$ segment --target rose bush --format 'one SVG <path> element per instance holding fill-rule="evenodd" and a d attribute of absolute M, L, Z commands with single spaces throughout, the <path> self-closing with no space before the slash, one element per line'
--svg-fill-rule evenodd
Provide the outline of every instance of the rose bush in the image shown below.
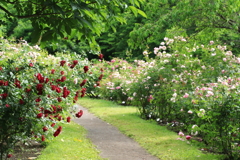
<path fill-rule="evenodd" d="M 76 114 L 77 111 L 71 109 L 73 104 L 81 97 L 85 96 L 89 84 L 93 81 L 89 75 L 90 63 L 86 60 L 76 55 L 67 55 L 59 53 L 57 56 L 48 55 L 42 51 L 37 46 L 31 47 L 24 41 L 18 44 L 12 44 L 2 38 L 0 43 L 2 47 L 0 66 L 0 159 L 4 159 L 8 157 L 13 150 L 15 144 L 20 141 L 25 141 L 30 139 L 34 139 L 42 141 L 51 140 L 51 137 L 57 137 L 62 131 L 61 122 L 70 122 L 72 115 L 80 118 L 83 113 L 81 110 Z M 73 113 L 70 118 L 69 113 Z"/>
<path fill-rule="evenodd" d="M 239 125 L 240 123 L 239 108 L 240 104 L 239 99 L 239 89 L 240 58 L 235 56 L 231 51 L 227 50 L 227 46 L 219 45 L 212 41 L 208 44 L 200 45 L 188 43 L 187 39 L 180 37 L 176 37 L 172 39 L 166 38 L 160 44 L 160 46 L 155 48 L 153 53 L 144 50 L 145 61 L 141 60 L 135 60 L 133 64 L 126 63 L 129 69 L 116 63 L 116 58 L 109 62 L 105 62 L 104 68 L 108 72 L 103 80 L 98 92 L 102 98 L 109 99 L 119 102 L 123 101 L 120 97 L 124 97 L 124 101 L 131 100 L 131 104 L 136 105 L 139 109 L 141 116 L 146 119 L 155 119 L 162 124 L 167 124 L 168 128 L 179 131 L 191 137 L 186 139 L 192 140 L 197 136 L 201 137 L 201 141 L 207 145 L 207 150 L 226 154 L 229 159 L 239 158 L 240 153 L 239 149 L 240 143 Z M 155 58 L 149 58 L 151 54 L 155 54 Z"/>

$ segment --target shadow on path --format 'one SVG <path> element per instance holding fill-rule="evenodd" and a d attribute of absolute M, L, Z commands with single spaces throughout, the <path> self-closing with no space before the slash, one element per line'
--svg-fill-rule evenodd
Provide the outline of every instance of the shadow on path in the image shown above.
<path fill-rule="evenodd" d="M 82 107 L 83 106 L 78 106 L 80 110 L 81 109 L 82 109 L 84 113 L 82 117 L 78 119 L 74 119 L 73 121 L 80 125 L 84 127 L 88 132 L 87 138 L 91 140 L 93 144 L 97 146 L 97 149 L 101 152 L 100 155 L 103 158 L 107 158 L 110 160 L 159 160 L 159 159 L 147 153 L 139 144 L 123 134 L 116 128 L 93 115 L 93 114 L 89 113 L 87 109 Z"/>

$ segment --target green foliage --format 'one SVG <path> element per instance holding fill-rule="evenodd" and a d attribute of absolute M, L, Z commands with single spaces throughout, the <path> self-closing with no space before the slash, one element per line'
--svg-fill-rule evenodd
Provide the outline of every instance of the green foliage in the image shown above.
<path fill-rule="evenodd" d="M 69 0 L 61 1 L 49 1 L 41 0 L 27 1 L 19 0 L 11 2 L 6 0 L 1 0 L 0 10 L 5 14 L 5 22 L 12 18 L 15 21 L 19 19 L 26 19 L 30 20 L 33 28 L 31 39 L 33 43 L 39 43 L 40 41 L 44 42 L 52 40 L 56 41 L 58 37 L 62 38 L 67 37 L 71 38 L 76 37 L 79 39 L 88 39 L 93 42 L 95 42 L 94 36 L 99 35 L 103 30 L 103 28 L 111 26 L 111 21 L 118 21 L 123 22 L 126 20 L 120 15 L 124 11 L 128 9 L 132 11 L 136 14 L 135 12 L 145 16 L 143 12 L 133 6 L 141 7 L 139 6 L 145 0 L 134 0 L 130 1 L 122 0 L 114 0 L 110 1 L 106 0 L 82 1 Z"/>

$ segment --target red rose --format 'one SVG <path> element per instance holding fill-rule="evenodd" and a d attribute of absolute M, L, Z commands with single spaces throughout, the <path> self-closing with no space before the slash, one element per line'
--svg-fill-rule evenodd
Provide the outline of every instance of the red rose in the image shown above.
<path fill-rule="evenodd" d="M 45 142 L 45 136 L 43 134 L 41 138 L 43 142 L 44 140 Z"/>
<path fill-rule="evenodd" d="M 19 101 L 19 104 L 24 104 L 24 102 L 21 98 Z"/>
<path fill-rule="evenodd" d="M 31 88 L 27 88 L 26 87 L 25 92 L 29 93 L 31 90 Z"/>
<path fill-rule="evenodd" d="M 87 80 L 85 78 L 80 85 L 80 87 L 84 86 L 86 84 Z"/>
<path fill-rule="evenodd" d="M 71 117 L 67 117 L 67 122 L 70 123 L 71 119 Z"/>
<path fill-rule="evenodd" d="M 101 74 L 98 79 L 101 80 L 103 76 L 103 74 Z"/>
<path fill-rule="evenodd" d="M 51 127 L 53 127 L 57 124 L 55 123 L 53 123 L 52 122 Z"/>
<path fill-rule="evenodd" d="M 61 121 L 62 120 L 62 116 L 58 116 L 58 121 Z"/>
<path fill-rule="evenodd" d="M 48 128 L 45 126 L 42 128 L 44 132 L 48 131 Z"/>
<path fill-rule="evenodd" d="M 54 132 L 53 136 L 55 137 L 59 135 L 62 130 L 62 127 L 60 125 L 57 130 Z"/>
<path fill-rule="evenodd" d="M 62 101 L 61 97 L 59 97 L 57 98 L 58 102 L 61 102 Z"/>
<path fill-rule="evenodd" d="M 32 67 L 34 66 L 33 63 L 30 63 L 29 66 Z"/>
<path fill-rule="evenodd" d="M 53 68 L 51 71 L 51 74 L 54 74 L 55 72 L 55 70 Z"/>
<path fill-rule="evenodd" d="M 63 60 L 61 61 L 60 62 L 60 66 L 65 66 L 63 65 L 67 62 Z"/>
<path fill-rule="evenodd" d="M 39 81 L 39 83 L 44 83 L 44 76 L 43 78 L 42 74 L 38 73 L 36 76 Z"/>
<path fill-rule="evenodd" d="M 5 105 L 7 108 L 11 106 L 8 104 Z"/>
<path fill-rule="evenodd" d="M 63 75 L 64 75 L 64 71 L 60 71 L 60 74 Z"/>
<path fill-rule="evenodd" d="M 44 84 L 37 84 L 36 88 L 38 92 L 42 92 L 44 86 L 42 85 Z"/>
<path fill-rule="evenodd" d="M 82 88 L 81 93 L 84 94 L 85 93 L 87 89 L 86 88 Z"/>
<path fill-rule="evenodd" d="M 68 88 L 64 87 L 63 90 L 63 96 L 61 97 L 66 98 L 70 93 L 70 91 L 66 89 Z"/>
<path fill-rule="evenodd" d="M 7 158 L 11 158 L 12 156 L 12 154 L 8 154 L 7 157 Z"/>
<path fill-rule="evenodd" d="M 49 78 L 46 78 L 45 81 L 45 83 L 48 83 L 49 82 Z"/>
<path fill-rule="evenodd" d="M 83 70 L 84 68 L 84 73 L 86 73 L 89 69 L 89 67 L 88 66 L 84 66 Z"/>
<path fill-rule="evenodd" d="M 64 82 L 66 80 L 66 76 L 64 76 L 61 78 L 61 82 Z"/>
<path fill-rule="evenodd" d="M 103 54 L 99 54 L 99 59 L 103 59 L 104 55 Z"/>
<path fill-rule="evenodd" d="M 16 84 L 14 85 L 18 88 L 22 88 L 20 84 L 20 81 L 16 79 L 14 84 Z"/>
<path fill-rule="evenodd" d="M 79 118 L 83 115 L 83 111 L 81 109 L 79 112 L 75 114 L 77 118 Z"/>
<path fill-rule="evenodd" d="M 53 105 L 51 106 L 53 110 L 53 113 L 56 113 L 57 111 L 57 107 Z"/>
<path fill-rule="evenodd" d="M 39 102 L 42 100 L 39 98 L 38 98 L 34 101 Z"/>
<path fill-rule="evenodd" d="M 4 81 L 2 80 L 0 80 L 0 85 L 1 87 L 4 83 Z"/>
<path fill-rule="evenodd" d="M 7 93 L 4 93 L 0 95 L 3 97 L 1 98 L 6 99 L 8 95 Z"/>
<path fill-rule="evenodd" d="M 37 118 L 41 118 L 43 115 L 43 113 L 38 113 L 37 116 Z"/>

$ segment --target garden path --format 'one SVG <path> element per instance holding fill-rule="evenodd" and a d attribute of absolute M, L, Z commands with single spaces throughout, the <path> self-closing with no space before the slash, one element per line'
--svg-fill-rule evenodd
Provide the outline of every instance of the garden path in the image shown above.
<path fill-rule="evenodd" d="M 87 136 L 97 148 L 100 152 L 100 156 L 103 158 L 107 158 L 110 160 L 159 160 L 159 159 L 151 155 L 136 142 L 130 138 L 121 133 L 118 129 L 93 115 L 93 114 L 89 113 L 87 109 L 82 107 L 78 105 L 78 109 L 82 109 L 84 113 L 82 117 L 78 119 L 74 119 L 73 121 L 84 127 L 88 132 Z"/>

